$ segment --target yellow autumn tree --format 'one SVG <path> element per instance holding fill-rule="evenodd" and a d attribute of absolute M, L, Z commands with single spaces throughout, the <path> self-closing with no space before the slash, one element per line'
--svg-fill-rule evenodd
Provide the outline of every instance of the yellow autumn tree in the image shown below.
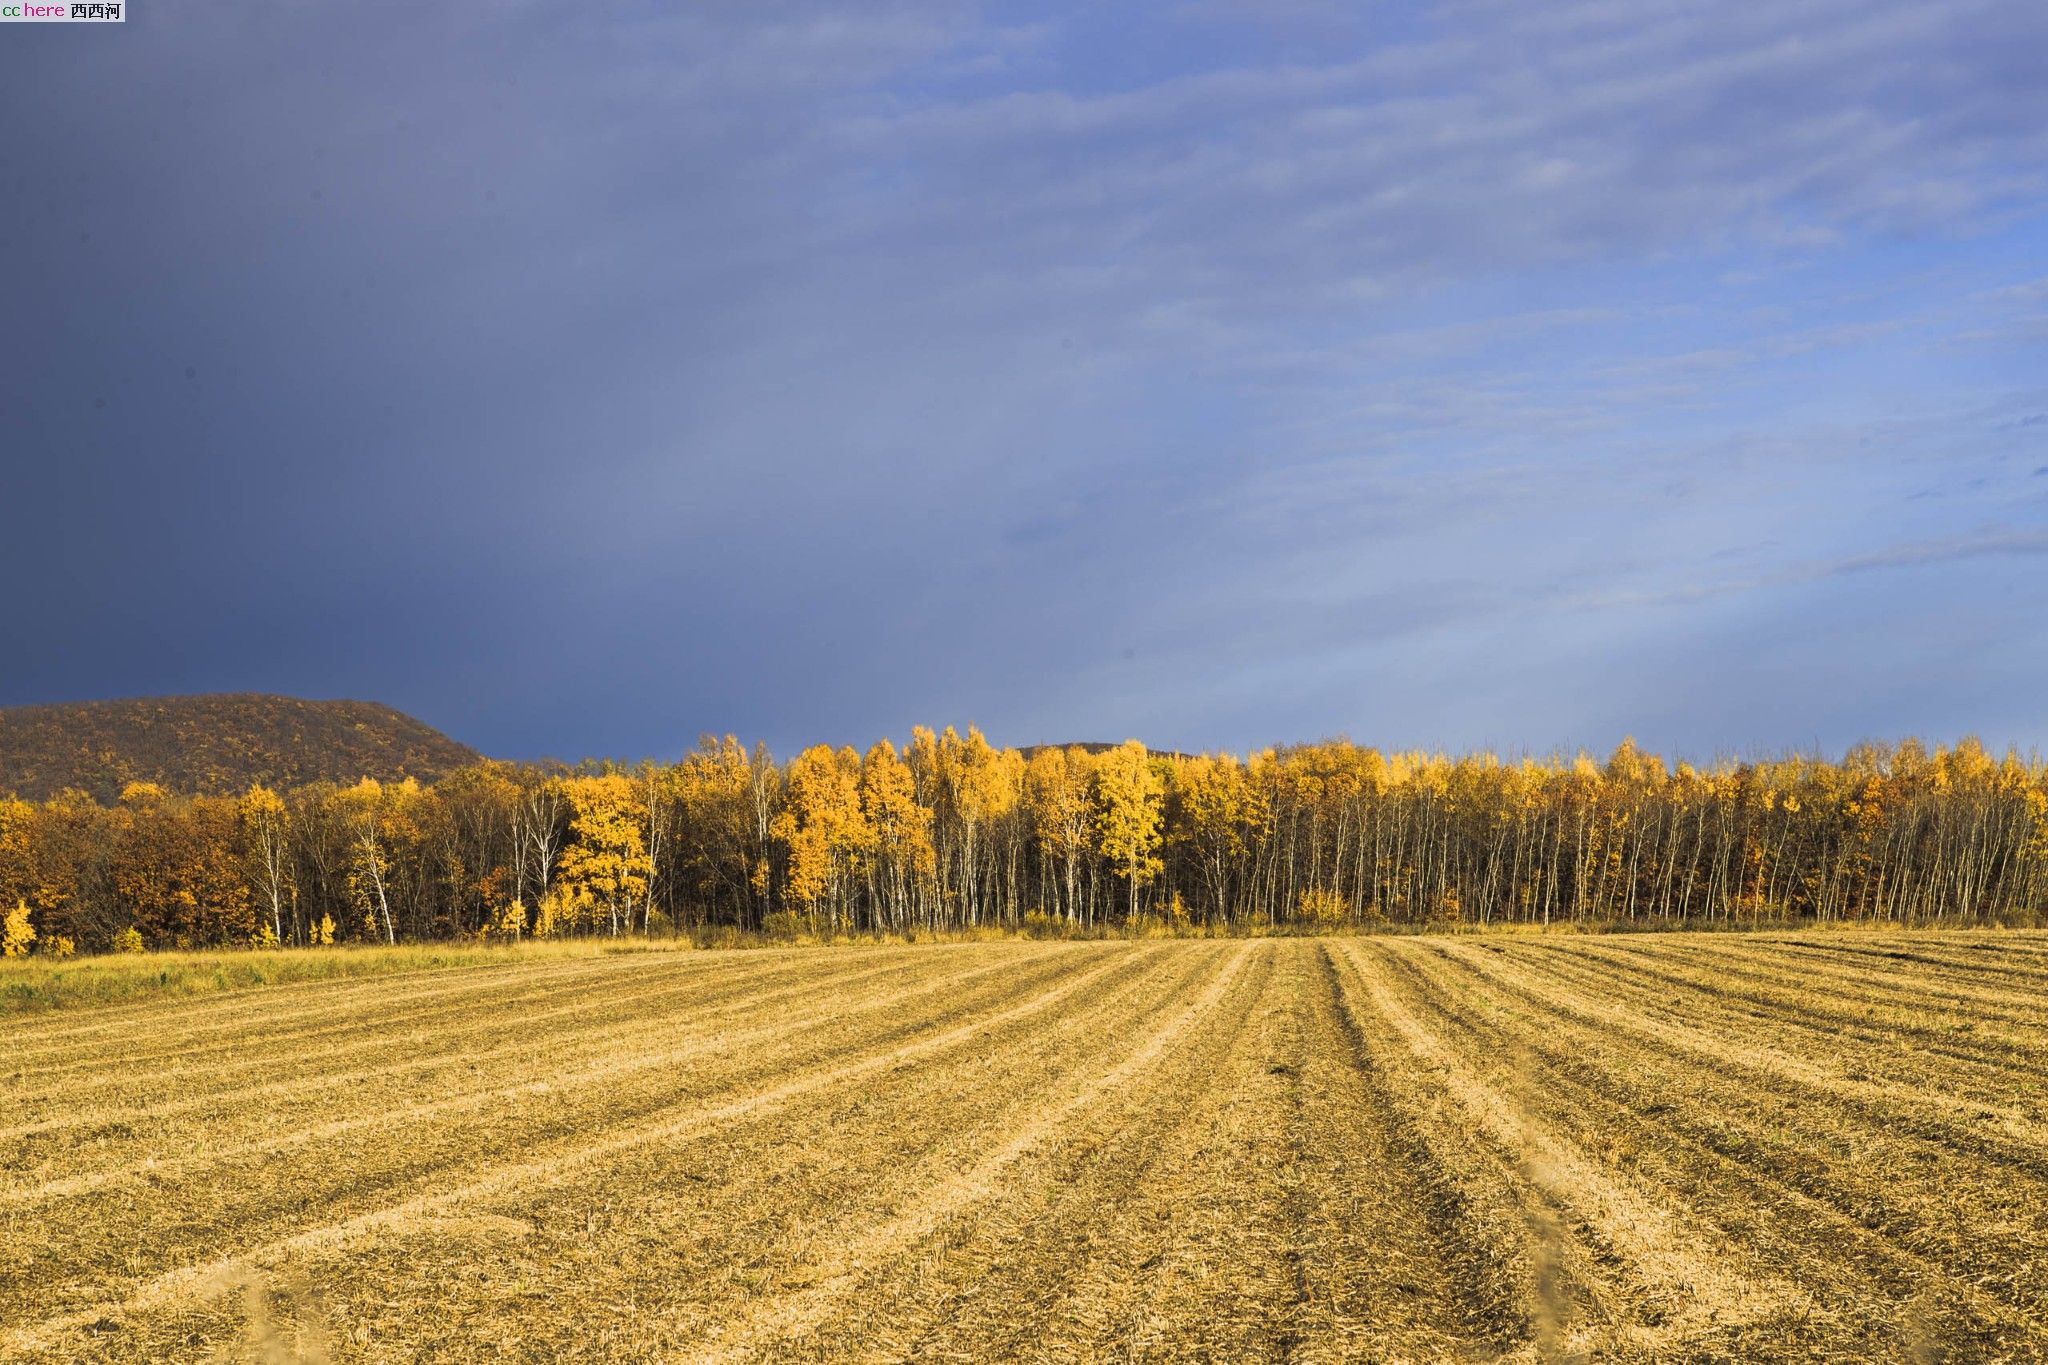
<path fill-rule="evenodd" d="M 940 739 L 943 752 L 949 739 L 953 741 L 950 767 L 952 803 L 960 834 L 961 882 L 968 925 L 978 924 L 982 917 L 983 887 L 991 827 L 1015 808 L 1022 794 L 1023 760 L 1015 750 L 999 750 L 990 745 L 978 729 L 970 725 L 966 740 L 960 741 L 949 726 Z"/>
<path fill-rule="evenodd" d="M 1179 817 L 1174 840 L 1192 859 L 1209 903 L 1225 916 L 1232 915 L 1234 883 L 1243 873 L 1248 842 L 1263 822 L 1263 806 L 1242 765 L 1234 755 L 1202 756 L 1176 765 L 1174 779 Z"/>
<path fill-rule="evenodd" d="M 720 739 L 705 735 L 674 771 L 680 825 L 676 862 L 685 891 L 701 904 L 729 903 L 737 921 L 757 927 L 768 910 L 770 887 L 770 844 L 773 817 L 780 798 L 782 773 L 763 746 L 750 751 L 733 735 Z"/>
<path fill-rule="evenodd" d="M 383 937 L 388 944 L 397 941 L 397 906 L 400 869 L 412 858 L 422 837 L 418 814 L 430 799 L 412 778 L 386 785 L 367 777 L 353 787 L 341 789 L 331 796 L 332 813 L 345 839 L 348 890 L 361 916 L 366 937 Z"/>
<path fill-rule="evenodd" d="M 284 937 L 283 908 L 290 893 L 290 858 L 286 835 L 287 811 L 284 801 L 273 791 L 259 783 L 251 786 L 237 804 L 237 820 L 241 841 L 244 874 L 268 918 L 271 943 L 279 942 Z"/>
<path fill-rule="evenodd" d="M 15 898 L 25 899 L 30 895 L 33 884 L 32 858 L 37 845 L 36 832 L 37 808 L 31 803 L 0 794 L 0 904 Z"/>
<path fill-rule="evenodd" d="M 1162 785 L 1144 744 L 1131 740 L 1099 756 L 1095 766 L 1097 848 L 1125 881 L 1128 894 L 1127 917 L 1136 920 L 1140 887 L 1151 881 L 1164 867 L 1158 855 L 1161 841 Z"/>
<path fill-rule="evenodd" d="M 949 908 L 969 925 L 981 922 L 992 858 L 992 832 L 1017 806 L 1023 795 L 1025 765 L 1021 753 L 992 747 L 977 728 L 970 726 L 964 739 L 950 726 L 936 736 L 922 726 L 914 728 L 908 759 L 915 777 L 919 800 L 934 810 L 939 889 Z"/>
<path fill-rule="evenodd" d="M 565 909 L 565 899 L 561 889 L 555 888 L 543 894 L 536 904 L 529 935 L 536 941 L 551 939 L 561 932 Z"/>
<path fill-rule="evenodd" d="M 821 745 L 806 750 L 789 765 L 782 810 L 773 824 L 774 835 L 787 849 L 787 890 L 814 918 L 822 912 L 835 930 L 840 927 L 861 855 L 873 839 L 859 800 L 860 760 L 850 747 L 837 750 Z"/>
<path fill-rule="evenodd" d="M 522 901 L 516 899 L 503 905 L 484 927 L 484 937 L 518 942 L 526 931 L 527 909 Z"/>
<path fill-rule="evenodd" d="M 1027 810 L 1040 850 L 1058 874 L 1059 910 L 1070 924 L 1082 918 L 1080 880 L 1083 863 L 1092 850 L 1094 833 L 1093 759 L 1084 748 L 1045 748 L 1033 753 L 1024 773 Z"/>
<path fill-rule="evenodd" d="M 5 916 L 4 925 L 0 925 L 0 955 L 11 958 L 25 956 L 30 952 L 37 938 L 37 933 L 31 922 L 29 908 L 25 901 L 17 900 L 16 905 Z"/>
<path fill-rule="evenodd" d="M 865 861 L 871 904 L 896 927 L 900 927 L 916 912 L 935 869 L 935 852 L 931 837 L 933 812 L 917 802 L 913 772 L 888 739 L 876 743 L 862 759 L 860 777 L 860 804 L 871 854 Z"/>
<path fill-rule="evenodd" d="M 605 920 L 612 935 L 632 927 L 634 907 L 642 905 L 650 886 L 645 833 L 647 810 L 640 784 L 622 772 L 562 779 L 560 784 L 571 806 L 571 838 L 560 857 L 560 879 L 566 897 L 587 900 Z"/>
<path fill-rule="evenodd" d="M 1350 907 L 1343 897 L 1333 891 L 1320 888 L 1312 888 L 1301 893 L 1297 912 L 1302 922 L 1312 927 L 1325 928 L 1341 923 L 1348 915 Z"/>
<path fill-rule="evenodd" d="M 129 783 L 116 809 L 108 813 L 108 841 L 102 853 L 117 903 L 151 942 L 183 946 L 219 942 L 244 942 L 253 929 L 248 886 L 234 855 L 234 803 L 216 797 L 172 797 L 151 783 Z"/>

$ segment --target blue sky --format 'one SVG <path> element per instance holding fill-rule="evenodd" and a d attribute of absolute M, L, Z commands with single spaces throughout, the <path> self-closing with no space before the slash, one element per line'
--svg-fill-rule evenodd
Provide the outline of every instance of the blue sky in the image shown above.
<path fill-rule="evenodd" d="M 1141 736 L 1158 745 L 1235 748 L 1340 733 L 1387 746 L 1608 747 L 1623 736 L 1700 757 L 1915 733 L 2048 747 L 2048 8 L 2028 0 L 1386 4 L 936 5 L 194 5 L 138 0 L 126 25 L 0 28 L 0 567 L 12 587 L 0 702 L 244 688 L 386 700 L 499 755 L 674 754 L 701 731 L 735 731 L 786 748 L 972 721 L 1005 743 Z"/>

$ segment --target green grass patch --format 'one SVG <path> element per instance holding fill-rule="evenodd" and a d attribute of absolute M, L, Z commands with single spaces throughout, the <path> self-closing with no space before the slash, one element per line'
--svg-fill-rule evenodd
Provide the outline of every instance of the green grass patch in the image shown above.
<path fill-rule="evenodd" d="M 0 1016 L 115 1004 L 137 1000 L 208 995 L 274 985 L 379 976 L 516 961 L 598 956 L 610 952 L 692 947 L 689 941 L 640 940 L 616 941 L 586 939 L 512 945 L 451 944 L 170 952 L 113 955 L 58 960 L 18 959 L 0 963 Z"/>

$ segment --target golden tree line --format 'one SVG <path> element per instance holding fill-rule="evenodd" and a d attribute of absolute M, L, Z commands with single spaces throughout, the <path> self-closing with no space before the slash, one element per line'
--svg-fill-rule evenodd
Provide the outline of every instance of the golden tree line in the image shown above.
<path fill-rule="evenodd" d="M 1807 756 L 1675 767 L 1627 741 L 1605 760 L 1385 753 L 1339 740 L 1233 755 L 1159 755 L 1133 741 L 1111 749 L 1004 749 L 949 729 L 867 749 L 814 747 L 780 763 L 763 748 L 708 737 L 675 764 L 518 765 L 485 761 L 432 782 L 317 784 L 279 793 L 257 785 L 238 797 L 181 796 L 133 783 L 111 807 L 74 792 L 40 803 L 0 798 L 0 909 L 6 910 L 5 950 L 686 932 L 916 933 L 985 927 L 1041 932 L 1516 923 L 2039 922 L 2048 916 L 2048 767 L 2012 753 L 1996 758 L 1977 743 L 1861 745 L 1836 762 Z"/>

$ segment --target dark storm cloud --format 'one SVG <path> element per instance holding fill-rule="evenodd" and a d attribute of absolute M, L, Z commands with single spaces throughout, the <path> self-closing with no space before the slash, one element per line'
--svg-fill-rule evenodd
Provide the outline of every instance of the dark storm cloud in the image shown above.
<path fill-rule="evenodd" d="M 1345 731 L 1387 742 L 1610 743 L 1625 729 L 1696 750 L 1914 729 L 2048 739 L 2021 680 L 2048 660 L 2028 559 L 2041 534 L 2041 211 L 2048 198 L 2048 18 L 2029 3 L 1458 4 L 1412 6 L 1205 4 L 1146 19 L 1090 6 L 283 6 L 240 12 L 143 4 L 123 28 L 0 29 L 8 135 L 0 154 L 1 569 L 21 585 L 0 701 L 238 687 L 383 698 L 498 753 L 671 752 L 708 727 L 790 742 L 904 736 L 911 721 L 973 720 L 1012 742 L 1080 736 L 1203 746 Z M 1950 642 L 1971 685 L 1896 667 L 1898 639 L 1923 631 Z"/>

